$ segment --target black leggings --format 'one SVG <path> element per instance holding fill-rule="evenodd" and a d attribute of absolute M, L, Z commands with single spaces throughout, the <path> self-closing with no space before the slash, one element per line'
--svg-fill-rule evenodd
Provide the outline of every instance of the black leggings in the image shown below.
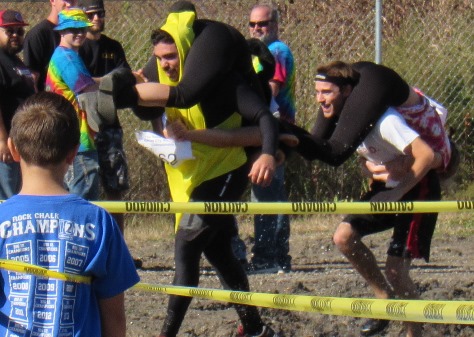
<path fill-rule="evenodd" d="M 231 244 L 231 238 L 238 232 L 234 215 L 184 215 L 175 238 L 175 263 L 176 267 L 173 285 L 197 287 L 199 283 L 200 261 L 202 253 L 216 270 L 224 288 L 241 291 L 249 291 L 248 279 L 244 270 L 232 251 Z M 248 179 L 246 175 L 249 168 L 245 165 L 230 173 L 205 182 L 195 189 L 192 194 L 192 201 L 238 201 L 246 187 Z M 176 337 L 192 298 L 188 297 L 171 295 L 168 304 L 167 315 L 161 332 L 161 336 Z M 256 334 L 262 331 L 263 324 L 256 307 L 243 305 L 234 305 L 246 333 Z"/>

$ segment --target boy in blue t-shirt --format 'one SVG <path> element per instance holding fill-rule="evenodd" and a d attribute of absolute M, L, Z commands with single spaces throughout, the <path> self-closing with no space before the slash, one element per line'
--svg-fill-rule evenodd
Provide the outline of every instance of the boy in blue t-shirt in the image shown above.
<path fill-rule="evenodd" d="M 55 271 L 89 277 L 91 283 L 80 283 L 51 279 L 9 271 L 1 270 L 0 289 L 0 336 L 14 335 L 29 336 L 37 335 L 82 337 L 125 337 L 126 324 L 124 306 L 124 291 L 139 281 L 134 264 L 117 224 L 108 212 L 65 190 L 63 182 L 65 173 L 74 159 L 79 146 L 80 131 L 76 111 L 70 102 L 60 95 L 48 92 L 41 92 L 30 97 L 17 111 L 12 122 L 12 127 L 8 144 L 14 159 L 20 162 L 23 184 L 19 194 L 0 204 L 0 258 L 24 262 Z"/>

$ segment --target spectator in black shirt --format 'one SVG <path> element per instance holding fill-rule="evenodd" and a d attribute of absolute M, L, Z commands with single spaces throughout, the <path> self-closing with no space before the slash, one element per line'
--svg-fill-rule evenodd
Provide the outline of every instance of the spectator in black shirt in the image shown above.
<path fill-rule="evenodd" d="M 45 81 L 50 59 L 55 49 L 59 44 L 60 40 L 60 36 L 57 32 L 53 30 L 58 23 L 58 15 L 60 11 L 76 6 L 76 0 L 50 0 L 51 10 L 47 18 L 35 25 L 28 33 L 25 38 L 23 54 L 25 63 L 34 73 L 37 78 L 37 86 L 39 91 L 44 91 L 45 87 Z"/>
<path fill-rule="evenodd" d="M 6 199 L 17 193 L 21 184 L 21 177 L 19 163 L 15 162 L 7 145 L 7 140 L 9 136 L 11 125 L 11 121 L 16 110 L 21 103 L 27 98 L 35 93 L 35 85 L 33 75 L 17 55 L 22 51 L 25 30 L 23 27 L 28 25 L 23 19 L 19 12 L 12 10 L 0 11 L 0 200 Z"/>
<path fill-rule="evenodd" d="M 100 78 L 115 69 L 123 67 L 129 69 L 131 69 L 126 59 L 124 50 L 120 42 L 110 38 L 103 33 L 105 26 L 105 15 L 106 13 L 103 0 L 80 0 L 77 5 L 83 9 L 86 14 L 93 25 L 89 29 L 87 33 L 85 42 L 79 50 L 79 53 L 91 75 L 95 78 Z M 122 192 L 129 188 L 128 168 L 123 147 L 123 130 L 117 118 L 114 123 L 101 126 L 98 133 L 95 136 L 95 143 L 98 153 L 101 180 L 106 196 L 107 200 L 122 200 Z M 124 232 L 124 218 L 122 213 L 113 214 L 122 232 Z"/>

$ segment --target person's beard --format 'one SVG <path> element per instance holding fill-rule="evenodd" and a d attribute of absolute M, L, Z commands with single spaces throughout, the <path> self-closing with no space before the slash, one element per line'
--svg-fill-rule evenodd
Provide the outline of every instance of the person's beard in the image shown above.
<path fill-rule="evenodd" d="M 267 45 L 268 45 L 276 40 L 277 40 L 277 34 L 274 32 L 269 32 L 269 33 L 260 37 L 260 40 Z"/>
<path fill-rule="evenodd" d="M 18 44 L 14 46 L 10 43 L 9 43 L 5 46 L 5 50 L 8 54 L 13 55 L 15 55 L 21 52 L 23 48 L 23 43 L 21 43 L 19 42 Z"/>
<path fill-rule="evenodd" d="M 98 26 L 95 25 L 90 27 L 89 30 L 90 32 L 94 34 L 98 33 L 102 33 L 104 31 L 105 27 L 105 22 L 101 22 Z"/>

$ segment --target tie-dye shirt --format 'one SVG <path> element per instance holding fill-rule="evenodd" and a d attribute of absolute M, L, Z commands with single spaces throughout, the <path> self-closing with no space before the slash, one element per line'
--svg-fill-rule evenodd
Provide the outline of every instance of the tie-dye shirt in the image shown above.
<path fill-rule="evenodd" d="M 296 112 L 295 103 L 295 72 L 294 59 L 290 49 L 286 44 L 278 40 L 268 44 L 268 48 L 275 58 L 276 63 L 275 72 L 273 79 L 281 84 L 279 92 L 275 99 L 279 106 L 280 118 L 291 123 L 295 123 L 295 116 Z"/>
<path fill-rule="evenodd" d="M 96 84 L 77 52 L 71 49 L 59 46 L 55 50 L 51 58 L 48 69 L 46 81 L 46 91 L 50 91 L 61 95 L 70 101 L 76 110 L 78 115 L 80 126 L 80 143 L 79 152 L 89 151 L 95 149 L 94 140 L 94 133 L 89 127 L 87 123 L 86 112 L 80 108 L 77 99 L 77 95 L 87 87 Z"/>

